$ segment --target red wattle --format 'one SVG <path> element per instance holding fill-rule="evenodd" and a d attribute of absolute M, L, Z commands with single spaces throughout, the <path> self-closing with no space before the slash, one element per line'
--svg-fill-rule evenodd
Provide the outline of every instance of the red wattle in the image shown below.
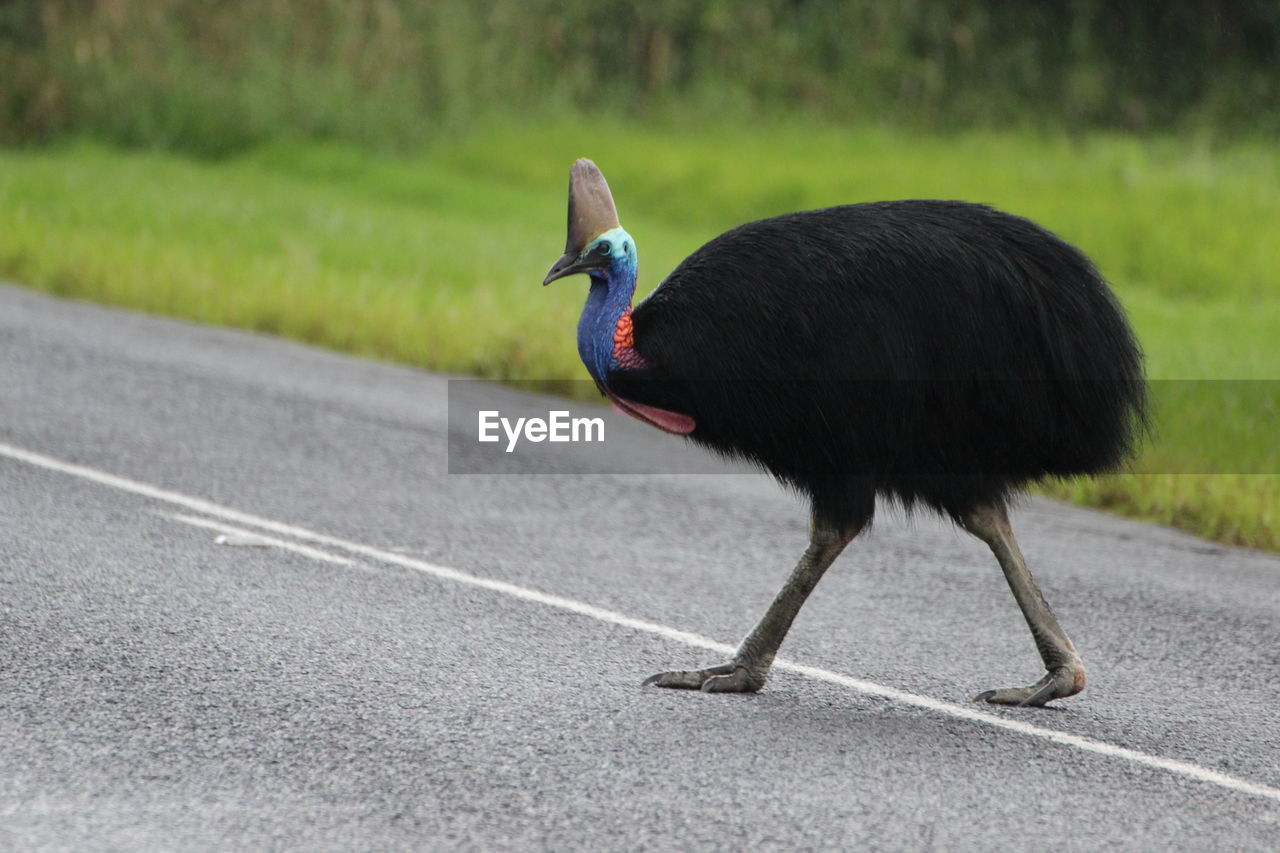
<path fill-rule="evenodd" d="M 687 435 L 693 432 L 696 425 L 693 418 L 684 414 L 670 411 L 624 399 L 607 390 L 605 392 L 614 404 L 614 408 L 622 412 L 667 432 L 679 435 Z"/>

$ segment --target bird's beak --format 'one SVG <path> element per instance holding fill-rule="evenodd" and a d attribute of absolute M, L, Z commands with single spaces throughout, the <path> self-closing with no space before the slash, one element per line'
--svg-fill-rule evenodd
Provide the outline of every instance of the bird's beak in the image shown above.
<path fill-rule="evenodd" d="M 553 265 L 543 281 L 544 286 L 549 284 L 554 280 L 578 273 L 587 271 L 591 265 L 583 261 L 576 252 L 566 252 Z"/>

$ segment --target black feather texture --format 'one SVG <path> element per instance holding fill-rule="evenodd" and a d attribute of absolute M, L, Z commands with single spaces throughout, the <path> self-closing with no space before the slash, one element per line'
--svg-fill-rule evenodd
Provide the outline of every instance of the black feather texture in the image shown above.
<path fill-rule="evenodd" d="M 698 425 L 690 438 L 723 454 L 748 459 L 812 498 L 815 517 L 849 530 L 872 519 L 876 494 L 910 506 L 923 505 L 956 518 L 980 504 L 1002 501 L 1032 480 L 1112 471 L 1132 452 L 1146 422 L 1142 355 L 1122 311 L 1105 282 L 1083 253 L 1028 220 L 976 204 L 938 201 L 898 201 L 844 206 L 774 217 L 737 227 L 696 250 L 633 313 L 634 345 L 649 367 L 611 372 L 608 385 L 623 397 L 691 415 Z"/>

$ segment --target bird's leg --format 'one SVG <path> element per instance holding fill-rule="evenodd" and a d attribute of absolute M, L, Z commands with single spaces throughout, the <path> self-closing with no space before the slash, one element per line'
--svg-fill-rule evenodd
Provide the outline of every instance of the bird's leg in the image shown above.
<path fill-rule="evenodd" d="M 741 644 L 734 657 L 729 663 L 701 670 L 659 673 L 643 682 L 671 688 L 700 689 L 707 692 L 754 692 L 763 688 L 776 653 L 799 610 L 826 570 L 858 532 L 859 528 L 848 534 L 842 533 L 815 520 L 811 526 L 809 546 L 762 619 Z"/>
<path fill-rule="evenodd" d="M 1084 688 L 1086 679 L 1084 666 L 1073 645 L 1061 627 L 1038 587 L 1014 538 L 1005 507 L 1000 504 L 978 507 L 965 514 L 961 521 L 963 527 L 990 547 L 997 559 L 1030 629 L 1047 671 L 1046 675 L 1032 686 L 985 691 L 974 699 L 996 704 L 1039 706 L 1051 700 L 1076 694 Z"/>

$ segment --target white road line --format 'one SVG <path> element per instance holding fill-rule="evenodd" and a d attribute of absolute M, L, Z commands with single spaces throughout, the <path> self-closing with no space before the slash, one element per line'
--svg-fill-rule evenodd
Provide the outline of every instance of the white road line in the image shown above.
<path fill-rule="evenodd" d="M 314 548 L 285 540 L 260 534 L 246 529 L 227 525 L 207 519 L 176 513 L 163 513 L 164 516 L 189 525 L 216 531 L 230 536 L 248 536 L 259 541 L 263 544 L 297 553 L 315 560 L 346 566 L 357 565 L 354 560 Z"/>
<path fill-rule="evenodd" d="M 1 456 L 225 520 L 355 554 L 380 562 L 408 568 L 444 580 L 461 583 L 586 616 L 602 622 L 663 637 L 671 641 L 725 655 L 734 654 L 735 647 L 696 634 L 601 608 L 579 601 L 464 572 L 375 547 L 319 533 L 81 465 L 0 443 Z M 1280 788 L 1249 781 L 1181 760 L 1164 758 L 1097 740 L 1004 717 L 819 668 L 777 658 L 774 667 L 914 707 L 1157 769 L 1241 793 L 1280 802 Z M 308 549 L 333 561 L 335 555 Z"/>

